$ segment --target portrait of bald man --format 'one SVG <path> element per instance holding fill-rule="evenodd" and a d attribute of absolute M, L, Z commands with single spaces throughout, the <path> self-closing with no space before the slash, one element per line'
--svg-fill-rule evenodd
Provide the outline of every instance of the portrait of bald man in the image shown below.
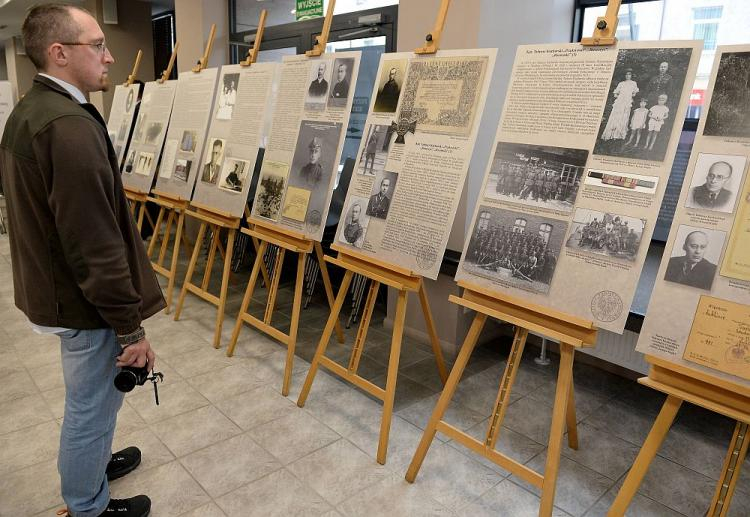
<path fill-rule="evenodd" d="M 734 196 L 734 192 L 726 187 L 731 184 L 731 179 L 733 175 L 733 168 L 731 164 L 725 161 L 715 161 L 708 169 L 705 176 L 705 180 L 703 184 L 691 188 L 686 206 L 690 208 L 698 208 L 726 212 L 732 212 L 732 203 Z"/>
<path fill-rule="evenodd" d="M 664 277 L 665 280 L 700 289 L 710 290 L 716 273 L 717 265 L 707 260 L 705 256 L 710 246 L 720 246 L 721 243 L 711 242 L 709 231 L 693 230 L 686 234 L 681 248 L 684 254 L 670 258 Z"/>

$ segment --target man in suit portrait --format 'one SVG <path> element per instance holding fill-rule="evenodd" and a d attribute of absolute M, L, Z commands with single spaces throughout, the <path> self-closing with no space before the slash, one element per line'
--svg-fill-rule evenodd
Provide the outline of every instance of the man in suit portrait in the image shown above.
<path fill-rule="evenodd" d="M 324 78 L 326 67 L 326 62 L 321 62 L 318 66 L 317 76 L 311 83 L 308 89 L 308 93 L 310 96 L 317 97 L 325 96 L 328 90 L 328 83 Z"/>
<path fill-rule="evenodd" d="M 704 258 L 705 253 L 709 243 L 708 235 L 704 232 L 699 230 L 688 233 L 682 247 L 686 255 L 670 258 L 666 271 L 664 279 L 668 281 L 674 282 L 689 286 L 707 290 L 711 289 L 717 266 Z"/>
<path fill-rule="evenodd" d="M 349 88 L 349 83 L 346 78 L 347 74 L 347 66 L 344 62 L 338 65 L 337 74 L 337 81 L 333 88 L 331 92 L 331 98 L 347 99 Z"/>
<path fill-rule="evenodd" d="M 322 139 L 318 136 L 313 137 L 308 146 L 309 152 L 309 160 L 307 164 L 300 169 L 300 176 L 308 186 L 315 186 L 322 179 L 323 171 L 320 161 L 322 150 Z"/>
<path fill-rule="evenodd" d="M 691 189 L 688 206 L 694 208 L 702 208 L 712 210 L 726 211 L 728 205 L 732 198 L 732 191 L 723 187 L 731 177 L 733 171 L 730 164 L 724 161 L 717 161 L 710 166 L 706 175 L 705 183 Z"/>
<path fill-rule="evenodd" d="M 204 165 L 204 168 L 201 177 L 201 181 L 208 183 L 215 184 L 218 178 L 220 169 L 220 164 L 223 147 L 223 143 L 220 139 L 215 139 L 212 146 L 211 157 L 210 161 Z"/>
<path fill-rule="evenodd" d="M 376 111 L 385 112 L 395 112 L 400 93 L 400 87 L 396 79 L 398 74 L 398 68 L 393 67 L 389 71 L 389 79 L 383 86 L 378 93 L 376 99 Z"/>
<path fill-rule="evenodd" d="M 370 216 L 382 219 L 386 219 L 390 204 L 390 199 L 387 195 L 390 185 L 391 180 L 387 178 L 382 179 L 379 192 L 371 196 L 368 203 L 366 214 Z"/>

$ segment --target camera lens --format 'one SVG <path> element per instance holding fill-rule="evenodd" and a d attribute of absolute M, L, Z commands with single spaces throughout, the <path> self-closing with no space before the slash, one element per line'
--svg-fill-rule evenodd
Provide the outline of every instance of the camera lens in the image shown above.
<path fill-rule="evenodd" d="M 114 379 L 114 385 L 116 388 L 118 390 L 126 393 L 132 391 L 136 385 L 138 380 L 136 374 L 132 370 L 126 369 L 122 369 L 116 376 Z"/>

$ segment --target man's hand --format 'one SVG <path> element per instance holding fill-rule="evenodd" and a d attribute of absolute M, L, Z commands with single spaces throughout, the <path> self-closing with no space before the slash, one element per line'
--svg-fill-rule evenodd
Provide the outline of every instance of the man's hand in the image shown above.
<path fill-rule="evenodd" d="M 127 366 L 136 367 L 141 367 L 148 366 L 149 371 L 153 370 L 155 362 L 155 355 L 148 340 L 145 338 L 140 341 L 124 348 L 120 356 L 118 356 L 116 366 L 121 367 Z"/>

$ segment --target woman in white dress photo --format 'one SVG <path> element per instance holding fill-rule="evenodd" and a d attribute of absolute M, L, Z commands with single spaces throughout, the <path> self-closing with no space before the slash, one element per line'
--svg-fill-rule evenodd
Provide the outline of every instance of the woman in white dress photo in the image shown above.
<path fill-rule="evenodd" d="M 602 140 L 624 140 L 627 136 L 633 99 L 639 91 L 637 84 L 632 78 L 632 70 L 628 69 L 625 73 L 625 79 L 618 83 L 613 93 L 615 99 L 604 130 L 601 137 Z"/>

